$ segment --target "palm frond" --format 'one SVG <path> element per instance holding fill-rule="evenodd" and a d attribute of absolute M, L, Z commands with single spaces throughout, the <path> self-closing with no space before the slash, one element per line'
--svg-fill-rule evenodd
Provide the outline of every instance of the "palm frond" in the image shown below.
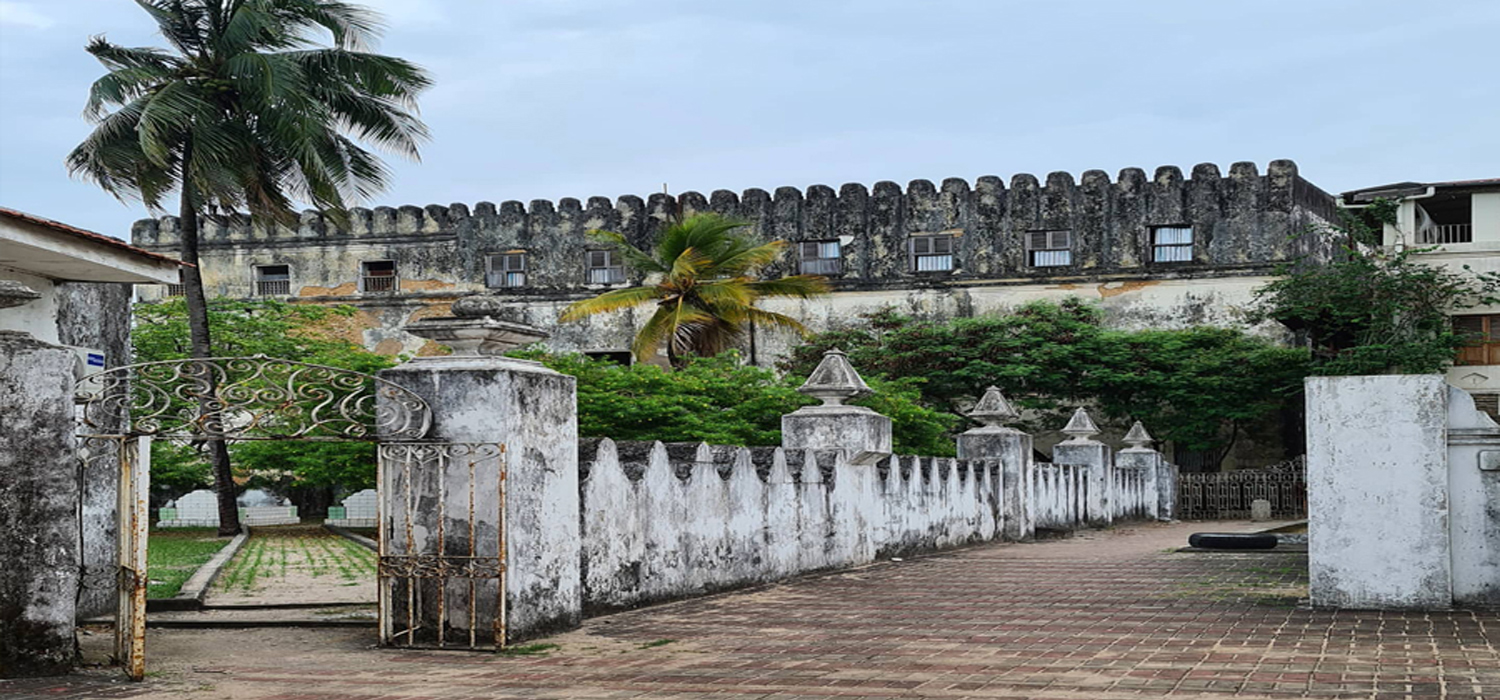
<path fill-rule="evenodd" d="M 814 275 L 797 275 L 775 279 L 754 281 L 747 284 L 757 298 L 789 297 L 794 298 L 811 298 L 827 294 L 831 290 L 826 277 Z"/>
<path fill-rule="evenodd" d="M 559 317 L 560 321 L 570 321 L 585 317 L 632 307 L 660 299 L 663 292 L 656 286 L 643 286 L 609 291 L 592 298 L 578 301 L 569 305 Z"/>
<path fill-rule="evenodd" d="M 781 256 L 787 246 L 782 240 L 768 243 L 740 248 L 724 256 L 715 267 L 714 273 L 727 276 L 736 276 L 753 274 L 774 262 Z"/>

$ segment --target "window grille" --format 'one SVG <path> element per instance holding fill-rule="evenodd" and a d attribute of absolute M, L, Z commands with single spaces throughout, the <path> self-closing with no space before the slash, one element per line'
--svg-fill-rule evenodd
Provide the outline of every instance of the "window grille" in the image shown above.
<path fill-rule="evenodd" d="M 185 286 L 181 283 L 170 283 L 166 285 L 166 297 L 178 297 L 185 296 Z"/>
<path fill-rule="evenodd" d="M 588 284 L 617 284 L 625 282 L 624 269 L 617 252 L 613 250 L 589 250 L 586 257 L 587 278 Z"/>
<path fill-rule="evenodd" d="M 527 286 L 527 253 L 519 251 L 488 255 L 486 259 L 486 286 L 492 288 L 515 288 Z"/>
<path fill-rule="evenodd" d="M 1182 226 L 1162 226 L 1153 229 L 1153 261 L 1158 263 L 1191 262 L 1194 257 L 1194 235 L 1192 227 Z"/>
<path fill-rule="evenodd" d="M 1500 315 L 1462 315 L 1452 317 L 1453 331 L 1466 337 L 1467 344 L 1459 350 L 1456 365 L 1493 365 L 1500 364 Z"/>
<path fill-rule="evenodd" d="M 395 263 L 391 261 L 371 261 L 362 263 L 361 291 L 367 293 L 390 293 L 399 290 L 399 283 Z"/>
<path fill-rule="evenodd" d="M 1032 267 L 1064 267 L 1072 265 L 1071 232 L 1066 230 L 1053 230 L 1051 231 L 1031 231 L 1026 234 L 1028 264 Z"/>
<path fill-rule="evenodd" d="M 288 265 L 263 265 L 255 267 L 255 290 L 257 296 L 282 296 L 291 294 L 290 283 L 290 271 Z"/>
<path fill-rule="evenodd" d="M 909 239 L 909 246 L 912 270 L 918 272 L 929 272 L 950 271 L 954 269 L 953 245 L 955 236 L 950 235 L 928 235 L 924 236 L 914 236 Z"/>
<path fill-rule="evenodd" d="M 836 276 L 842 274 L 841 246 L 839 240 L 831 241 L 813 241 L 803 242 L 799 244 L 801 256 L 800 269 L 801 274 L 810 275 Z"/>

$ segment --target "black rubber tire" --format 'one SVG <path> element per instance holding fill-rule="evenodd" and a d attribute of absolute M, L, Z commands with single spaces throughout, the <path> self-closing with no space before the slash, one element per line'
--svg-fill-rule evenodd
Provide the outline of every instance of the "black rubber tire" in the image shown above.
<path fill-rule="evenodd" d="M 1189 538 L 1189 546 L 1206 549 L 1243 550 L 1268 550 L 1277 547 L 1278 539 L 1274 534 L 1266 533 L 1194 533 Z"/>

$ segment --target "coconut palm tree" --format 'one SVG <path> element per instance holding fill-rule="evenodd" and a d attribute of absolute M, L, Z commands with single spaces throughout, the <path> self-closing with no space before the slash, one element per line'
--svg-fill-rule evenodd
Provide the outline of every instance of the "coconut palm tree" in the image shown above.
<path fill-rule="evenodd" d="M 655 311 L 637 332 L 632 349 L 637 361 L 649 361 L 665 342 L 669 362 L 679 368 L 692 356 L 713 356 L 727 349 L 753 324 L 785 328 L 801 333 L 807 331 L 797 319 L 755 307 L 760 299 L 778 297 L 810 298 L 828 293 L 827 278 L 807 274 L 759 281 L 754 276 L 778 258 L 786 247 L 785 241 L 758 243 L 737 230 L 749 224 L 709 212 L 681 219 L 666 229 L 650 253 L 630 245 L 620 233 L 593 231 L 590 236 L 613 245 L 631 268 L 648 273 L 647 285 L 609 291 L 593 298 L 575 302 L 564 311 L 560 320 L 567 321 L 627 308 L 655 304 Z"/>
<path fill-rule="evenodd" d="M 382 190 L 389 174 L 378 157 L 355 142 L 362 141 L 395 154 L 414 158 L 427 129 L 415 115 L 415 97 L 431 83 L 424 70 L 407 61 L 368 52 L 381 29 L 379 16 L 363 7 L 333 0 L 135 0 L 157 24 L 170 49 L 123 47 L 94 36 L 85 47 L 108 71 L 93 83 L 84 115 L 97 127 L 67 158 L 68 169 L 123 200 L 140 200 L 155 212 L 172 192 L 178 193 L 182 259 L 191 265 L 181 273 L 189 314 L 192 357 L 212 357 L 205 298 L 197 265 L 199 215 L 246 211 L 261 221 L 295 223 L 294 202 L 309 204 L 344 222 L 346 202 Z M 219 497 L 221 534 L 239 529 L 227 450 L 215 441 L 210 450 Z"/>

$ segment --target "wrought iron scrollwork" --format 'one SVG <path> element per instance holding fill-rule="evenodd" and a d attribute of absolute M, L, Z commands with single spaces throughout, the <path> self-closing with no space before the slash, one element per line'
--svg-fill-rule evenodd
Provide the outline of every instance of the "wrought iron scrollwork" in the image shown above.
<path fill-rule="evenodd" d="M 88 429 L 114 433 L 123 416 L 129 416 L 126 434 L 206 440 L 370 440 L 381 439 L 410 440 L 425 438 L 431 423 L 431 410 L 422 398 L 401 387 L 368 374 L 332 367 L 258 356 L 176 360 L 129 365 L 90 375 L 80 380 L 76 399 L 82 406 L 82 421 Z"/>

